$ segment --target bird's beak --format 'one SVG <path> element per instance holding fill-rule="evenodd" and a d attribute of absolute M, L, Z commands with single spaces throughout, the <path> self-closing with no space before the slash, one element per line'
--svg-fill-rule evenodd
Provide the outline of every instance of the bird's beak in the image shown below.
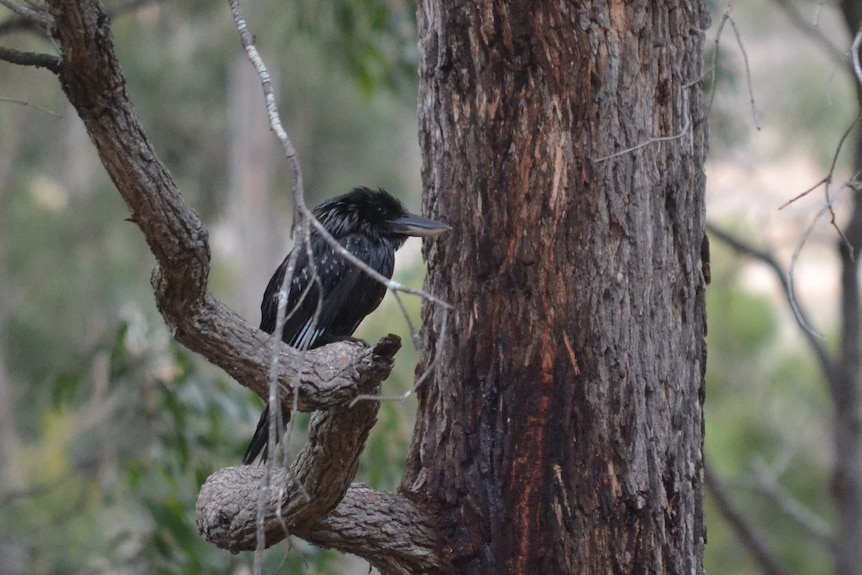
<path fill-rule="evenodd" d="M 432 237 L 450 229 L 449 226 L 440 222 L 412 214 L 407 215 L 388 222 L 395 233 L 417 237 Z"/>

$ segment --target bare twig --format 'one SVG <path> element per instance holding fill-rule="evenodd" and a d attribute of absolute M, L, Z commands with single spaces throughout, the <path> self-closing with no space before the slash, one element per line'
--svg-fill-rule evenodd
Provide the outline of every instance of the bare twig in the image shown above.
<path fill-rule="evenodd" d="M 732 16 L 733 6 L 730 1 L 722 15 L 722 18 L 716 30 L 716 34 L 714 45 L 713 60 L 711 66 L 711 89 L 709 101 L 707 108 L 707 113 L 711 112 L 716 92 L 717 63 L 719 52 L 721 35 L 725 25 L 729 20 L 734 31 L 738 46 L 742 55 L 746 72 L 746 77 L 753 119 L 756 129 L 760 131 L 760 127 L 757 114 L 752 80 L 748 55 L 741 38 L 741 35 L 735 22 Z"/>
<path fill-rule="evenodd" d="M 309 217 L 311 224 L 320 235 L 324 239 L 331 245 L 335 252 L 365 273 L 387 287 L 388 290 L 398 291 L 418 296 L 446 309 L 452 309 L 451 305 L 444 301 L 423 290 L 408 287 L 394 280 L 387 278 L 360 260 L 341 245 L 309 211 L 306 217 Z"/>
<path fill-rule="evenodd" d="M 47 108 L 23 100 L 19 100 L 11 98 L 6 98 L 0 97 L 0 102 L 5 102 L 32 108 L 53 116 L 57 118 L 62 118 L 61 114 Z"/>
<path fill-rule="evenodd" d="M 268 443 L 275 456 L 276 438 L 281 429 L 279 391 L 275 376 L 278 366 L 278 348 L 287 315 L 287 294 L 296 270 L 296 261 L 301 248 L 306 250 L 313 282 L 319 282 L 310 245 L 310 236 L 312 228 L 343 258 L 396 293 L 396 298 L 410 326 L 412 339 L 416 342 L 416 332 L 403 304 L 397 296 L 398 291 L 414 294 L 449 309 L 449 305 L 421 290 L 406 287 L 382 275 L 352 254 L 337 241 L 314 216 L 305 203 L 301 168 L 295 148 L 281 122 L 270 76 L 266 66 L 256 49 L 253 36 L 248 30 L 247 23 L 237 0 L 227 0 L 244 49 L 260 78 L 271 128 L 280 142 L 290 167 L 294 204 L 294 227 L 299 229 L 300 238 L 296 243 L 280 289 L 276 325 L 273 339 L 272 372 L 268 405 L 269 415 Z M 269 501 L 268 493 L 275 457 L 270 457 L 266 465 L 268 471 L 262 475 L 258 503 L 257 526 L 257 546 L 253 569 L 256 574 L 261 572 L 265 536 L 264 521 Z M 318 290 L 319 295 L 311 331 L 313 332 L 320 315 L 322 302 L 322 290 Z M 295 343 L 302 352 L 311 342 L 307 339 Z M 297 481 L 301 491 L 308 496 L 302 481 Z M 278 520 L 286 527 L 278 505 Z M 365 395 L 364 398 L 378 397 Z"/>
<path fill-rule="evenodd" d="M 19 16 L 0 21 L 0 37 L 17 32 L 34 32 L 39 33 L 40 37 L 44 37 L 46 30 L 29 19 Z M 145 6 L 163 1 L 164 0 L 123 0 L 119 2 L 113 3 L 105 7 L 105 11 L 108 17 L 112 19 L 121 16 Z"/>
<path fill-rule="evenodd" d="M 762 531 L 734 504 L 721 480 L 712 472 L 711 465 L 706 461 L 704 468 L 704 477 L 706 485 L 712 495 L 719 510 L 724 517 L 733 527 L 734 533 L 746 549 L 750 552 L 762 569 L 768 575 L 791 575 L 792 573 L 782 561 L 771 547 Z"/>
<path fill-rule="evenodd" d="M 754 462 L 755 476 L 749 480 L 740 483 L 747 488 L 767 498 L 778 506 L 781 511 L 828 549 L 832 549 L 834 545 L 831 529 L 825 521 L 784 489 L 781 485 L 776 474 L 762 459 L 758 458 Z"/>
<path fill-rule="evenodd" d="M 262 475 L 257 510 L 257 546 L 255 553 L 253 570 L 255 574 L 261 573 L 265 538 L 264 524 L 265 514 L 270 503 L 268 496 L 273 467 L 277 458 L 277 439 L 281 432 L 281 407 L 279 399 L 279 390 L 275 376 L 278 366 L 278 348 L 280 344 L 287 315 L 287 303 L 288 291 L 292 283 L 301 246 L 308 246 L 309 230 L 302 219 L 298 222 L 296 214 L 303 218 L 308 209 L 302 210 L 305 205 L 302 172 L 297 153 L 281 121 L 272 84 L 271 75 L 256 48 L 253 35 L 249 32 L 246 20 L 238 0 L 227 0 L 244 50 L 260 78 L 270 125 L 281 144 L 290 169 L 294 202 L 294 227 L 299 223 L 300 236 L 298 244 L 293 251 L 278 293 L 278 302 L 275 328 L 272 340 L 272 363 L 267 406 L 268 414 L 268 444 L 271 455 L 265 466 L 267 471 Z M 300 490 L 307 497 L 307 490 L 301 485 Z M 318 311 L 321 304 L 318 299 Z"/>
<path fill-rule="evenodd" d="M 727 15 L 736 37 L 739 48 L 742 55 L 745 68 L 747 84 L 751 106 L 752 116 L 756 128 L 759 132 L 761 128 L 759 124 L 755 101 L 749 60 L 747 52 L 745 48 L 739 31 L 735 21 L 731 15 Z"/>
<path fill-rule="evenodd" d="M 838 63 L 845 58 L 847 52 L 842 52 L 831 40 L 817 25 L 816 20 L 813 22 L 808 22 L 803 16 L 795 4 L 789 0 L 773 0 L 795 27 L 817 44 L 833 59 Z"/>
<path fill-rule="evenodd" d="M 44 68 L 56 74 L 60 72 L 60 59 L 53 55 L 21 51 L 4 47 L 0 47 L 0 60 L 2 60 L 17 65 Z"/>
<path fill-rule="evenodd" d="M 862 43 L 862 27 L 855 33 L 851 48 L 851 54 L 853 65 L 853 70 L 860 85 L 862 85 L 862 65 L 860 65 L 859 50 L 860 46 Z"/>
<path fill-rule="evenodd" d="M 690 126 L 690 117 L 688 101 L 688 91 L 682 90 L 683 102 L 683 126 L 677 134 L 666 136 L 652 137 L 636 145 L 605 156 L 593 159 L 594 162 L 598 163 L 638 150 L 651 144 L 660 142 L 671 141 L 682 138 L 689 130 Z"/>
<path fill-rule="evenodd" d="M 712 61 L 710 67 L 711 71 L 710 88 L 710 95 L 707 106 L 707 114 L 711 113 L 716 93 L 718 62 L 718 58 L 720 51 L 720 43 L 721 37 L 724 27 L 730 16 L 732 6 L 728 5 L 724 12 L 720 21 L 716 29 L 714 44 Z"/>
<path fill-rule="evenodd" d="M 48 30 L 51 24 L 51 19 L 47 12 L 32 9 L 8 0 L 0 0 L 0 4 L 19 16 L 34 24 L 44 31 Z"/>
<path fill-rule="evenodd" d="M 827 380 L 831 382 L 836 371 L 836 366 L 834 361 L 827 351 L 822 341 L 810 327 L 801 303 L 797 300 L 788 276 L 773 254 L 756 248 L 718 227 L 713 224 L 707 224 L 707 230 L 711 237 L 716 238 L 738 252 L 753 258 L 766 265 L 773 273 L 778 280 L 786 299 L 797 322 L 803 329 L 803 334 L 808 344 L 814 353 L 822 370 L 827 376 Z"/>
<path fill-rule="evenodd" d="M 368 400 L 398 402 L 403 402 L 416 392 L 438 365 L 442 354 L 442 346 L 438 344 L 435 348 L 435 352 L 431 362 L 428 366 L 420 375 L 411 389 L 401 394 L 393 396 L 369 395 L 358 394 L 349 405 L 353 405 L 360 401 Z M 449 310 L 445 308 L 443 308 L 439 334 L 446 334 Z"/>

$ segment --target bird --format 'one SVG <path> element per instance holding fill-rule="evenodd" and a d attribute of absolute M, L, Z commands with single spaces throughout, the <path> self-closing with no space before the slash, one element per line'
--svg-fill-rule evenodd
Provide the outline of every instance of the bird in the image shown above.
<path fill-rule="evenodd" d="M 310 245 L 298 244 L 293 278 L 288 287 L 282 342 L 301 350 L 311 349 L 350 337 L 364 318 L 378 307 L 386 293 L 387 287 L 341 256 L 313 227 L 309 237 Z M 376 191 L 366 187 L 356 187 L 346 194 L 326 200 L 313 210 L 313 215 L 343 248 L 386 278 L 391 278 L 394 269 L 395 253 L 409 237 L 433 237 L 449 229 L 446 224 L 410 213 L 400 201 L 381 188 Z M 293 256 L 292 250 L 275 271 L 265 290 L 261 305 L 260 329 L 270 334 L 276 331 L 279 294 L 289 264 Z M 269 449 L 269 409 L 265 406 L 243 460 L 243 464 L 250 465 L 261 455 L 261 461 L 266 461 Z M 290 411 L 282 411 L 283 423 L 289 421 Z"/>

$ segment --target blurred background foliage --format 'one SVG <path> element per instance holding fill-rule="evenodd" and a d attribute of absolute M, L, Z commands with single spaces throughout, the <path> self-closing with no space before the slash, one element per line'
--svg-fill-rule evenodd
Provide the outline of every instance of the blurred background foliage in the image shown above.
<path fill-rule="evenodd" d="M 213 470 L 238 463 L 255 424 L 261 403 L 221 373 L 174 344 L 156 309 L 148 280 L 154 261 L 103 171 L 83 129 L 50 74 L 0 63 L 0 550 L 0 574 L 145 573 L 251 573 L 251 554 L 233 556 L 205 544 L 195 533 L 194 506 L 199 485 Z M 257 303 L 269 276 L 290 246 L 289 172 L 263 115 L 259 87 L 242 53 L 226 6 L 192 0 L 180 3 L 150 2 L 114 16 L 115 39 L 132 97 L 151 138 L 189 202 L 207 223 L 213 240 L 213 291 L 252 323 L 258 322 Z M 300 154 L 310 205 L 359 185 L 384 186 L 418 210 L 420 189 L 415 107 L 417 54 L 414 3 L 396 0 L 273 3 L 262 0 L 248 7 L 250 27 L 274 76 L 284 122 Z M 774 286 L 752 278 L 752 264 L 713 244 L 712 285 L 708 290 L 709 346 L 706 450 L 717 471 L 730 479 L 736 499 L 757 518 L 795 573 L 823 573 L 830 568 L 831 556 L 771 500 L 758 493 L 761 481 L 772 481 L 829 525 L 830 410 L 823 383 Z M 820 177 L 783 188 L 783 197 L 759 193 L 766 176 L 748 173 L 748 186 L 730 193 L 722 184 L 728 164 L 746 169 L 791 154 L 804 154 L 816 169 L 824 169 L 854 105 L 851 84 L 809 49 L 781 73 L 769 65 L 773 44 L 783 52 L 801 40 L 766 4 L 735 10 L 749 52 L 766 135 L 757 137 L 746 107 L 748 86 L 739 52 L 727 30 L 718 51 L 710 165 L 710 204 L 715 218 L 756 243 L 793 244 L 805 211 L 774 231 L 775 207 Z M 386 490 L 396 488 L 411 435 L 415 403 L 384 403 L 357 479 Z M 266 573 L 366 573 L 367 564 L 293 540 L 268 551 Z M 384 392 L 393 395 L 411 388 L 417 357 L 398 307 L 389 297 L 356 334 L 371 341 L 391 331 L 402 336 L 404 345 Z M 709 500 L 707 570 L 714 573 L 759 573 Z M 412 239 L 399 255 L 397 278 L 408 285 L 421 286 L 423 272 L 419 243 Z M 4 45 L 49 50 L 49 45 L 24 30 L 2 35 Z M 419 302 L 407 299 L 414 322 L 419 320 Z M 828 319 L 817 323 L 828 335 L 834 328 Z M 829 319 L 828 290 L 820 310 Z M 0 29 L 13 18 L 0 11 Z M 725 5 L 715 4 L 716 24 Z M 706 59 L 709 64 L 716 47 L 710 43 Z"/>

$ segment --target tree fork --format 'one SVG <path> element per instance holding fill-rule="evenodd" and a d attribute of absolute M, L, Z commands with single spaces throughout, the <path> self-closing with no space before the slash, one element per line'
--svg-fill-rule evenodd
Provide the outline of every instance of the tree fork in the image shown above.
<path fill-rule="evenodd" d="M 268 335 L 250 326 L 208 292 L 209 250 L 206 228 L 181 197 L 169 173 L 150 144 L 132 106 L 113 46 L 109 20 L 95 0 L 49 0 L 50 28 L 62 52 L 53 70 L 58 75 L 65 94 L 85 125 L 106 170 L 131 211 L 130 220 L 139 226 L 159 265 L 151 277 L 158 307 L 178 342 L 199 353 L 266 399 L 270 348 Z M 284 538 L 290 532 L 322 545 L 358 554 L 387 573 L 443 572 L 446 564 L 437 557 L 435 543 L 438 539 L 435 521 L 407 499 L 358 485 L 350 487 L 366 437 L 377 416 L 378 404 L 370 400 L 347 406 L 359 394 L 375 393 L 389 373 L 401 341 L 389 335 L 373 347 L 357 342 L 339 342 L 305 353 L 298 362 L 295 351 L 282 344 L 279 379 L 284 392 L 283 405 L 290 409 L 296 385 L 300 410 L 313 411 L 310 440 L 289 472 L 277 469 L 270 489 L 271 501 L 265 520 L 268 546 Z M 264 469 L 244 465 L 219 471 L 207 480 L 198 499 L 198 523 L 202 534 L 213 543 L 233 551 L 254 548 L 254 512 Z M 306 502 L 294 483 L 301 480 L 314 497 Z"/>

